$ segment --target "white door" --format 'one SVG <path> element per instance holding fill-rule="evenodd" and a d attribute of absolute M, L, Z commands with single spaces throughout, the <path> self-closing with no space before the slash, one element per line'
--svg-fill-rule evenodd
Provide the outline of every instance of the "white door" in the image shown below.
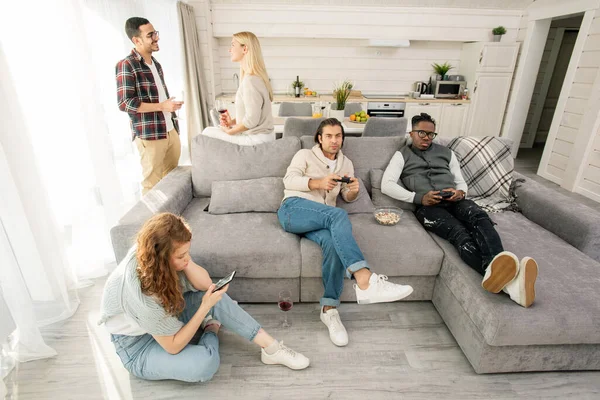
<path fill-rule="evenodd" d="M 463 103 L 444 103 L 442 107 L 441 122 L 436 129 L 440 137 L 451 137 L 449 138 L 466 135 L 465 134 L 467 114 L 468 115 L 469 104 Z"/>
<path fill-rule="evenodd" d="M 438 103 L 439 104 L 434 103 L 424 102 L 422 103 L 407 103 L 405 111 L 405 117 L 408 121 L 407 128 L 407 132 L 410 132 L 412 129 L 411 123 L 412 117 L 421 113 L 427 113 L 435 120 L 437 125 L 439 126 L 442 113 L 442 105 Z"/>
<path fill-rule="evenodd" d="M 465 134 L 469 136 L 499 136 L 507 101 L 511 83 L 512 74 L 497 74 L 489 73 L 487 74 L 479 74 L 476 79 L 470 106 L 469 111 L 469 120 Z"/>
<path fill-rule="evenodd" d="M 486 43 L 483 47 L 480 55 L 479 64 L 477 71 L 480 72 L 502 72 L 513 73 L 517 58 L 518 55 L 519 43 L 509 43 L 505 44 L 497 43 Z"/>

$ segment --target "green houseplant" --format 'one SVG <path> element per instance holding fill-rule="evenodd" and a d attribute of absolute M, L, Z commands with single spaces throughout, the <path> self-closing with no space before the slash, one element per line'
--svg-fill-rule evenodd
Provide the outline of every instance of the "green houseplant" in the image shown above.
<path fill-rule="evenodd" d="M 336 100 L 336 110 L 344 110 L 346 102 L 350 94 L 353 87 L 353 83 L 348 80 L 343 81 L 343 82 L 335 84 L 333 91 L 333 94 Z"/>
<path fill-rule="evenodd" d="M 505 27 L 501 26 L 495 27 L 492 31 L 494 39 L 494 42 L 500 42 L 502 35 L 503 35 L 507 32 L 506 31 Z"/>
<path fill-rule="evenodd" d="M 452 65 L 447 62 L 442 64 L 434 63 L 432 65 L 433 69 L 435 73 L 441 76 L 441 80 L 445 80 L 447 74 L 449 70 L 454 68 Z"/>

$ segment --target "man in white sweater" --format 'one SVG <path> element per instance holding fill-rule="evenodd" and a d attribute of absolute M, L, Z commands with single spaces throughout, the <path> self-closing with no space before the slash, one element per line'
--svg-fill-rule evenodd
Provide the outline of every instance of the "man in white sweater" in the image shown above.
<path fill-rule="evenodd" d="M 415 215 L 425 229 L 434 233 L 453 244 L 463 261 L 484 276 L 481 287 L 496 294 L 503 290 L 510 295 L 511 299 L 524 307 L 528 307 L 533 303 L 535 296 L 534 286 L 538 271 L 537 263 L 531 257 L 524 257 L 520 262 L 514 254 L 503 249 L 502 242 L 487 213 L 471 200 L 465 199 L 467 187 L 460 170 L 460 165 L 455 154 L 447 147 L 432 143 L 436 136 L 435 121 L 427 114 L 423 113 L 412 118 L 411 143 L 405 146 L 394 154 L 382 178 L 381 189 L 383 193 L 393 198 L 416 205 Z"/>
<path fill-rule="evenodd" d="M 284 181 L 285 188 L 283 201 L 277 215 L 283 228 L 288 232 L 302 235 L 320 245 L 323 253 L 322 275 L 324 288 L 324 294 L 321 300 L 321 320 L 328 327 L 330 338 L 336 346 L 345 346 L 348 342 L 348 335 L 340 319 L 337 309 L 343 288 L 344 275 L 357 281 L 354 286 L 358 304 L 364 304 L 397 301 L 411 294 L 413 290 L 411 286 L 389 283 L 386 276 L 372 273 L 352 234 L 352 226 L 345 210 L 335 207 L 338 194 L 347 202 L 356 201 L 359 191 L 359 182 L 354 176 L 353 164 L 341 151 L 344 139 L 344 130 L 340 122 L 333 117 L 321 123 L 315 135 L 316 145 L 311 149 L 304 149 L 297 152 L 288 168 Z"/>

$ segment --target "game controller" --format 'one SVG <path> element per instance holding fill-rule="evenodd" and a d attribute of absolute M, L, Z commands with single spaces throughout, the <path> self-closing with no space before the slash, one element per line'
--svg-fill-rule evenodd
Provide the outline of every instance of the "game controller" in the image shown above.
<path fill-rule="evenodd" d="M 448 191 L 440 191 L 439 194 L 442 198 L 443 199 L 451 198 L 454 194 L 454 192 Z"/>
<path fill-rule="evenodd" d="M 335 179 L 335 181 L 345 183 L 347 184 L 351 182 L 352 178 L 344 176 L 345 177 L 341 177 L 341 179 Z"/>

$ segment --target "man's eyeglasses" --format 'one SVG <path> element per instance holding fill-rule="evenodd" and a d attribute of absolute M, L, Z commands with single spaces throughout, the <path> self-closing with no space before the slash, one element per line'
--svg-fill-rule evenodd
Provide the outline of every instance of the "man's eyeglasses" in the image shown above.
<path fill-rule="evenodd" d="M 432 140 L 439 134 L 435 132 L 431 132 L 420 130 L 416 131 L 413 131 L 417 133 L 419 137 L 423 139 L 426 137 L 427 137 Z"/>
<path fill-rule="evenodd" d="M 148 39 L 149 38 L 155 39 L 159 37 L 159 31 L 154 31 L 147 34 Z"/>

